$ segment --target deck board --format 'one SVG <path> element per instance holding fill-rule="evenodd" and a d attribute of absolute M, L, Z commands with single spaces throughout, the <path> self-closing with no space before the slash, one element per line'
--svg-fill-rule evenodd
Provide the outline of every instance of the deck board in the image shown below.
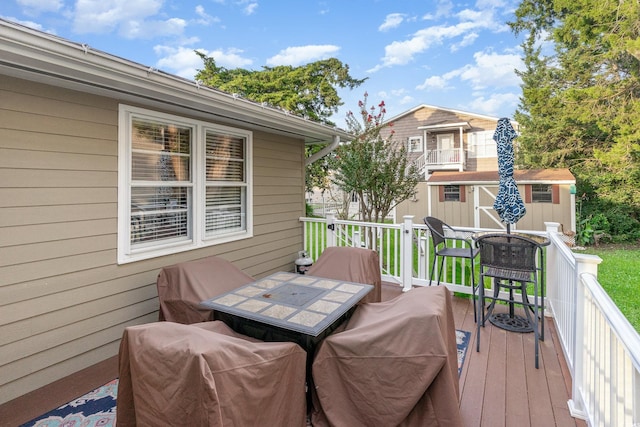
<path fill-rule="evenodd" d="M 520 334 L 501 330 L 487 322 L 482 331 L 480 352 L 476 352 L 476 326 L 473 315 L 473 306 L 470 299 L 455 297 L 453 301 L 454 317 L 456 328 L 471 332 L 471 337 L 460 379 L 460 408 L 465 427 L 522 426 L 587 426 L 584 421 L 570 417 L 567 404 L 571 382 L 565 375 L 568 371 L 558 341 L 557 334 L 550 318 L 545 323 L 545 341 L 540 343 L 540 369 L 534 368 L 533 334 Z M 76 396 L 69 395 L 88 392 L 117 376 L 117 359 L 116 357 L 0 406 L 0 425 L 16 426 L 65 403 Z M 397 285 L 384 284 L 382 294 L 385 301 L 402 293 Z"/>

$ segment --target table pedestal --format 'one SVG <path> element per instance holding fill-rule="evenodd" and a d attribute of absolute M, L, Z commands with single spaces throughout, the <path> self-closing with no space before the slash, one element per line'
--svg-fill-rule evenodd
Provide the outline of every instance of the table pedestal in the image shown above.
<path fill-rule="evenodd" d="M 526 333 L 534 331 L 533 327 L 530 321 L 525 317 L 517 315 L 513 315 L 513 316 L 508 313 L 497 313 L 491 315 L 488 319 L 494 326 L 510 331 L 515 332 Z"/>

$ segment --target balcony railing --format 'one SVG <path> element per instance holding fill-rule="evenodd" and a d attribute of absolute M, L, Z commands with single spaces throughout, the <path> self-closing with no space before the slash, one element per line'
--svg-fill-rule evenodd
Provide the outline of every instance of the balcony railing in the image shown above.
<path fill-rule="evenodd" d="M 586 420 L 591 426 L 640 426 L 640 337 L 597 282 L 597 265 L 602 261 L 599 257 L 573 253 L 563 241 L 557 223 L 546 223 L 548 236 L 551 243 L 546 249 L 546 314 L 553 318 L 572 379 L 572 396 L 568 403 L 572 416 Z M 428 286 L 432 254 L 429 232 L 423 224 L 413 224 L 413 216 L 406 216 L 402 224 L 383 224 L 336 220 L 331 214 L 326 219 L 300 218 L 304 225 L 304 248 L 316 260 L 324 248 L 330 246 L 362 246 L 376 249 L 380 256 L 381 269 L 384 281 L 397 283 L 407 292 L 414 286 Z M 470 264 L 464 260 L 445 260 L 442 283 L 453 291 L 471 295 Z M 465 236 L 482 230 L 458 227 L 455 231 Z"/>

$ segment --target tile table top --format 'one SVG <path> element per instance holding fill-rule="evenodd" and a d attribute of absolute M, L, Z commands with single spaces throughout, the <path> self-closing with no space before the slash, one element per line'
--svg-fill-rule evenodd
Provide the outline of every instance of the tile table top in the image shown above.
<path fill-rule="evenodd" d="M 201 302 L 202 306 L 222 312 L 316 337 L 345 313 L 373 289 L 372 285 L 356 283 L 285 272 L 279 272 L 226 293 Z"/>

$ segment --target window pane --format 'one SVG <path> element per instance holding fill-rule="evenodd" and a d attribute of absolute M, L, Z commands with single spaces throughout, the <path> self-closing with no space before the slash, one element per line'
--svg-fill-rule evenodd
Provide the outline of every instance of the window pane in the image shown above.
<path fill-rule="evenodd" d="M 444 200 L 447 201 L 459 201 L 460 199 L 460 188 L 459 186 L 451 185 L 446 185 L 444 189 Z"/>
<path fill-rule="evenodd" d="M 495 140 L 493 140 L 493 135 L 496 131 L 480 131 L 478 132 L 472 132 L 468 134 L 469 148 L 469 153 L 471 158 L 478 158 L 497 157 L 497 148 Z"/>
<path fill-rule="evenodd" d="M 246 205 L 246 192 L 244 187 L 216 187 L 208 186 L 206 192 L 205 227 L 207 236 L 212 236 L 246 229 L 246 216 L 244 208 Z"/>
<path fill-rule="evenodd" d="M 542 203 L 552 203 L 552 186 L 547 184 L 532 184 L 532 202 L 537 203 L 535 202 Z"/>
<path fill-rule="evenodd" d="M 192 128 L 135 119 L 132 122 L 132 180 L 137 181 L 190 181 L 191 143 Z"/>
<path fill-rule="evenodd" d="M 245 182 L 245 163 L 244 159 L 245 153 L 245 138 L 220 134 L 215 134 L 211 132 L 207 132 L 206 137 L 206 177 L 207 181 L 220 181 Z"/>
<path fill-rule="evenodd" d="M 183 239 L 190 238 L 189 216 L 191 195 L 191 190 L 187 187 L 145 187 L 131 187 L 131 245 L 149 242 L 155 242 L 164 240 Z"/>

